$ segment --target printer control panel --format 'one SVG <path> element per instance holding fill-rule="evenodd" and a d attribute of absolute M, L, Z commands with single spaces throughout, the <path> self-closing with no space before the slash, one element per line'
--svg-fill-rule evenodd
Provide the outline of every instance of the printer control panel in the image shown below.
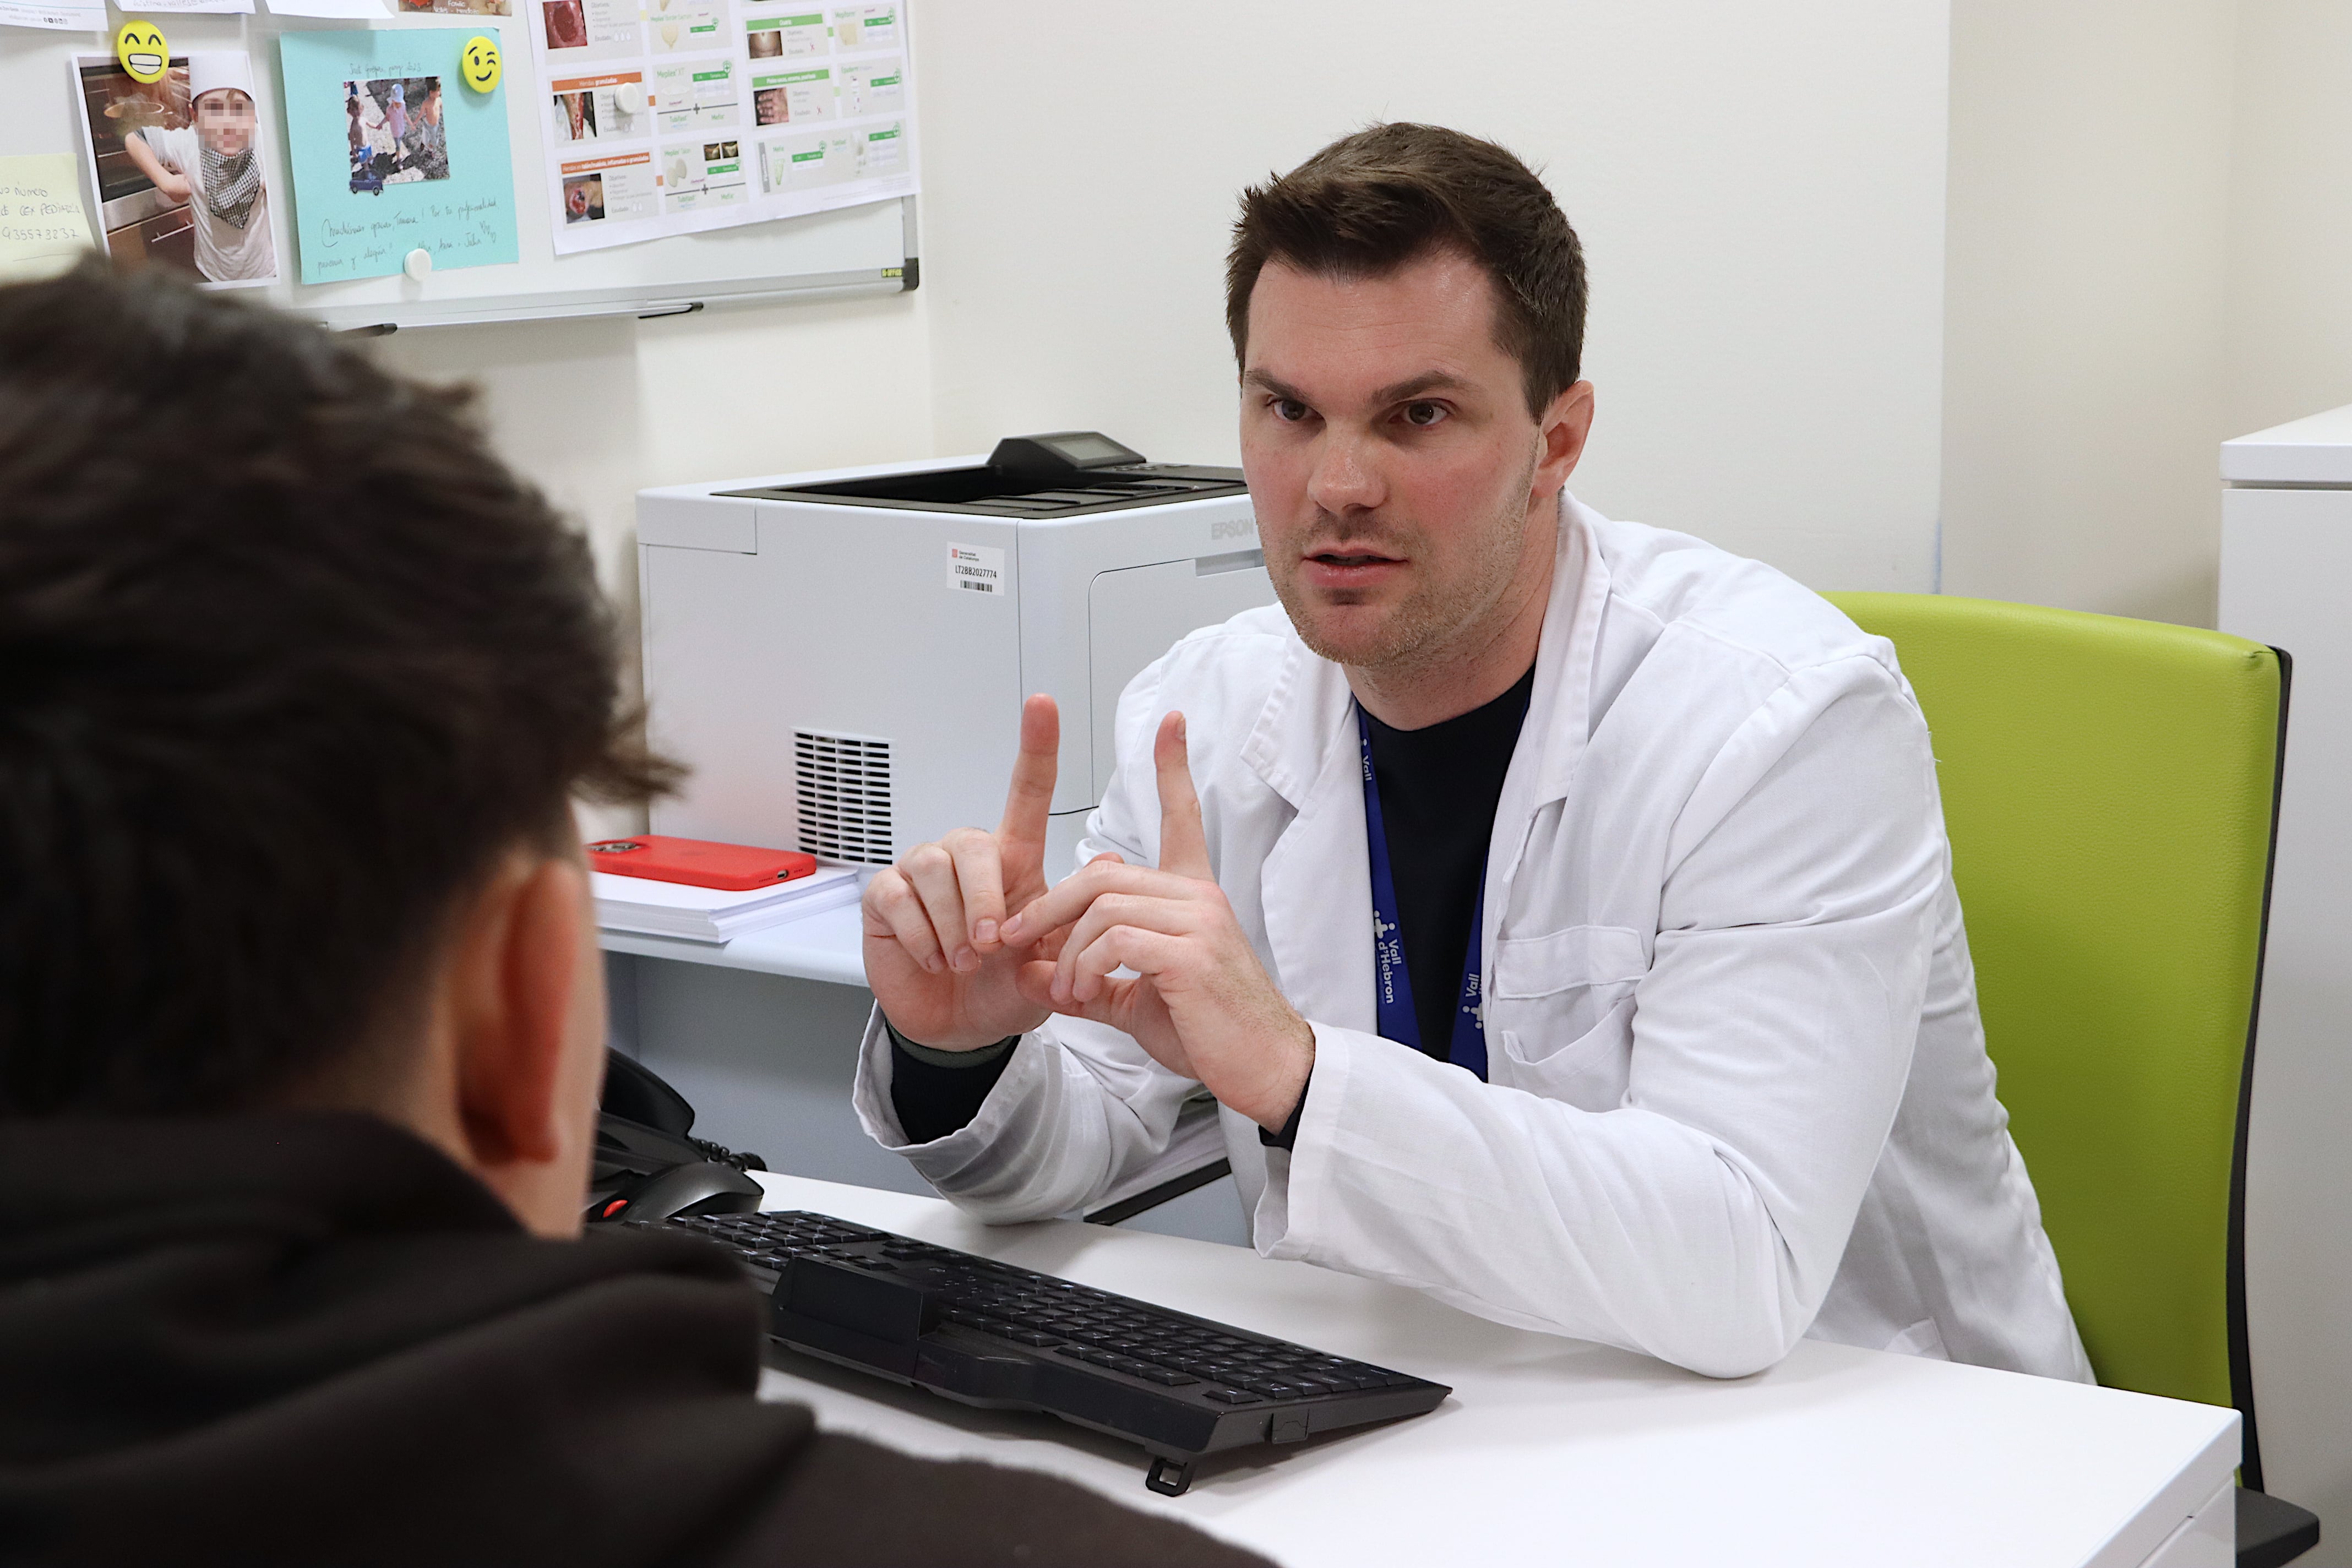
<path fill-rule="evenodd" d="M 1144 465 L 1143 456 L 1097 432 L 1062 432 L 1034 436 L 1007 437 L 1000 441 L 991 455 L 988 468 L 1011 472 L 1052 472 Z"/>

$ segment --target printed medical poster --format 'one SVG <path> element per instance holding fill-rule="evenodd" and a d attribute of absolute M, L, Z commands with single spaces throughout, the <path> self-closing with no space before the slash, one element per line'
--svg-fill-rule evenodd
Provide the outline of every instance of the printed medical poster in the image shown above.
<path fill-rule="evenodd" d="M 387 0 L 268 0 L 268 8 L 272 14 L 282 16 L 374 20 L 388 17 L 393 12 Z"/>
<path fill-rule="evenodd" d="M 255 10 L 254 0 L 116 0 L 116 9 L 127 13 L 187 13 L 252 14 Z"/>
<path fill-rule="evenodd" d="M 279 275 L 270 218 L 270 169 L 248 57 L 239 49 L 171 56 L 161 77 L 145 84 L 131 79 L 113 55 L 77 55 L 68 63 L 83 127 L 81 152 L 98 200 L 104 247 L 119 267 L 161 266 L 185 272 L 210 285 L 247 286 L 268 283 Z"/>
<path fill-rule="evenodd" d="M 0 156 L 0 283 L 52 276 L 67 269 L 94 247 L 91 230 L 80 194 L 75 161 L 71 153 Z"/>
<path fill-rule="evenodd" d="M 459 53 L 476 30 L 465 26 L 290 33 L 280 38 L 281 83 L 294 186 L 297 244 L 305 284 L 386 275 L 400 271 L 413 250 L 425 250 L 437 269 L 516 262 L 513 184 L 503 87 L 478 94 L 460 77 Z"/>
<path fill-rule="evenodd" d="M 553 211 L 554 250 L 566 254 L 887 199 L 917 192 L 905 4 L 813 6 L 808 0 L 513 0 L 522 9 L 541 66 L 546 192 Z"/>

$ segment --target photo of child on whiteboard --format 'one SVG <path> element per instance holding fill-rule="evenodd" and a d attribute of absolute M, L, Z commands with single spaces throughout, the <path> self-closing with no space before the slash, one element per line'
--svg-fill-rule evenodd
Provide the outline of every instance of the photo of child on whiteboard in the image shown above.
<path fill-rule="evenodd" d="M 437 76 L 342 82 L 351 166 L 350 190 L 355 194 L 380 194 L 387 185 L 448 178 L 449 167 L 446 132 L 442 117 L 442 88 Z"/>
<path fill-rule="evenodd" d="M 272 281 L 278 272 L 269 218 L 267 171 L 248 59 L 243 52 L 208 51 L 172 58 L 163 78 L 149 84 L 134 80 L 111 56 L 76 58 L 85 134 L 83 151 L 99 200 L 107 251 L 119 266 L 168 266 L 215 285 L 245 285 Z"/>

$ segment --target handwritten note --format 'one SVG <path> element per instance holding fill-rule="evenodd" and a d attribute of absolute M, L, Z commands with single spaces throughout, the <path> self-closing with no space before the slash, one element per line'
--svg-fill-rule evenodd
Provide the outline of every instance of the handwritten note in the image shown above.
<path fill-rule="evenodd" d="M 476 94 L 461 87 L 460 51 L 478 28 L 408 27 L 287 33 L 278 43 L 297 205 L 302 282 L 316 284 L 397 275 L 408 257 L 420 248 L 434 259 L 433 283 L 446 269 L 514 263 L 518 256 L 505 93 Z M 396 102 L 404 108 L 405 133 L 366 140 L 371 119 Z"/>
<path fill-rule="evenodd" d="M 360 219 L 327 217 L 304 251 L 306 265 L 315 258 L 316 280 L 376 276 L 396 270 L 411 251 L 423 247 L 433 255 L 436 267 L 469 266 L 510 259 L 510 226 L 505 221 L 502 203 L 495 196 L 478 200 L 426 203 L 415 212 Z"/>
<path fill-rule="evenodd" d="M 49 276 L 66 269 L 83 253 L 94 247 L 92 233 L 80 195 L 75 160 L 71 153 L 0 156 L 0 282 Z"/>

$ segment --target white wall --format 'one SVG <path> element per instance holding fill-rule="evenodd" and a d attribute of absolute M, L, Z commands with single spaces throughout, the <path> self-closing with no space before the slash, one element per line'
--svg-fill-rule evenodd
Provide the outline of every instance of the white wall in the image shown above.
<path fill-rule="evenodd" d="M 2211 625 L 2219 521 L 2216 443 L 2221 438 L 2235 0 L 1954 0 L 1946 403 L 1943 588 L 1959 594 Z"/>
<path fill-rule="evenodd" d="M 2223 389 L 2225 435 L 2239 435 L 2352 401 L 2352 9 L 2334 0 L 2242 0 L 2235 62 L 2239 89 L 2232 134 L 2230 282 L 2225 318 L 2229 353 Z"/>
<path fill-rule="evenodd" d="M 401 332 L 376 342 L 380 360 L 412 375 L 477 382 L 499 450 L 589 528 L 606 583 L 625 605 L 635 603 L 635 492 L 649 485 L 928 455 L 932 431 L 923 297 L 917 295 L 737 310 L 655 320 L 539 322 Z"/>
<path fill-rule="evenodd" d="M 1682 528 L 1774 562 L 1817 586 L 1929 587 L 1937 467 L 1947 27 L 1943 5 L 1814 0 L 1762 7 L 1727 3 L 1638 7 L 1584 0 L 1448 12 L 1399 0 L 1143 7 L 1036 0 L 1014 34 L 995 6 L 933 5 L 919 16 L 934 409 L 942 446 L 971 450 L 1016 428 L 1099 427 L 1156 458 L 1234 460 L 1234 373 L 1222 322 L 1222 260 L 1237 189 L 1374 118 L 1435 120 L 1496 139 L 1544 170 L 1587 247 L 1594 288 L 1587 370 L 1598 385 L 1600 418 L 1578 492 L 1608 511 Z"/>
<path fill-rule="evenodd" d="M 1601 422 L 1578 491 L 1609 510 L 1697 531 L 1826 586 L 1930 585 L 1938 439 L 1946 47 L 1944 6 L 1826 0 L 1759 9 L 1727 2 L 1659 9 L 1576 3 L 1491 8 L 1467 22 L 1397 0 L 1323 0 L 1273 7 L 1220 0 L 1165 9 L 1039 0 L 1011 27 L 1000 7 L 919 0 L 915 17 L 923 136 L 925 286 L 909 300 L 722 312 L 647 323 L 553 323 L 392 337 L 385 358 L 418 374 L 480 378 L 505 451 L 590 522 L 616 591 L 634 593 L 625 560 L 633 489 L 657 482 L 975 449 L 1018 430 L 1096 426 L 1158 458 L 1232 460 L 1234 373 L 1222 325 L 1221 263 L 1237 188 L 1374 117 L 1431 118 L 1496 137 L 1545 169 L 1587 245 L 1595 286 L 1588 369 L 1600 386 Z"/>
<path fill-rule="evenodd" d="M 1945 590 L 2211 626 L 2218 552 L 2220 440 L 2352 401 L 2352 8 L 2325 0 L 1954 0 L 1944 479 Z"/>

